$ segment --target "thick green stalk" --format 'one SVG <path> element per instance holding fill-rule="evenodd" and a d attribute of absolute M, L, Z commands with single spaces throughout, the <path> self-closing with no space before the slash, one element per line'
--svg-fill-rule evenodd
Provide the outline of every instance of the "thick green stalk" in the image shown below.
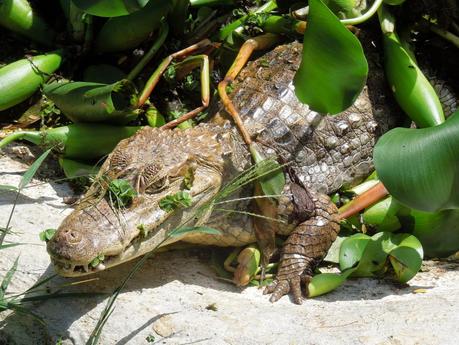
<path fill-rule="evenodd" d="M 395 31 L 394 21 L 386 9 L 382 8 L 378 13 L 382 28 L 384 32 L 383 38 L 384 52 L 385 57 L 384 64 L 386 77 L 398 103 L 407 115 L 420 127 L 428 127 L 438 125 L 445 121 L 444 115 L 440 101 L 434 89 L 417 65 L 412 56 L 404 47 L 405 46 Z M 393 25 L 386 25 L 391 22 Z"/>
<path fill-rule="evenodd" d="M 31 58 L 23 59 L 17 61 L 0 68 L 0 111 L 7 109 L 24 101 L 37 91 L 42 84 L 58 69 L 62 61 L 62 51 L 57 51 L 43 55 L 39 55 Z"/>
<path fill-rule="evenodd" d="M 71 125 L 48 129 L 40 132 L 26 131 L 13 133 L 0 141 L 0 149 L 4 147 L 13 141 L 18 140 L 25 140 L 31 142 L 44 148 L 50 148 L 59 153 L 65 158 L 86 160 L 97 159 L 110 153 L 121 140 L 131 136 L 142 127 L 137 126 L 129 127 L 104 125 L 102 124 L 71 124 Z"/>
<path fill-rule="evenodd" d="M 235 5 L 236 1 L 234 0 L 189 0 L 190 4 L 190 6 L 194 7 L 207 6 L 218 6 Z"/>
<path fill-rule="evenodd" d="M 166 21 L 162 21 L 158 33 L 158 37 L 147 53 L 146 53 L 135 67 L 131 71 L 127 77 L 127 79 L 131 81 L 135 79 L 136 77 L 151 60 L 155 56 L 157 52 L 163 45 L 169 33 L 169 26 Z"/>
<path fill-rule="evenodd" d="M 53 82 L 44 86 L 43 93 L 54 102 L 64 115 L 74 122 L 99 122 L 125 124 L 136 118 L 138 114 L 137 103 L 137 92 L 133 83 L 128 80 L 124 79 L 123 80 L 110 84 L 87 82 L 71 82 L 65 83 Z"/>
<path fill-rule="evenodd" d="M 244 22 L 248 17 L 250 15 L 246 15 L 231 23 L 227 25 L 220 30 L 218 34 L 218 41 L 222 41 L 228 38 L 233 32 L 239 33 L 243 30 L 242 26 Z M 276 2 L 271 0 L 253 12 L 254 13 L 267 13 L 277 8 Z"/>
<path fill-rule="evenodd" d="M 42 44 L 49 46 L 52 45 L 55 37 L 55 33 L 46 23 L 42 18 L 35 13 L 27 0 L 2 0 L 0 3 L 0 25 L 5 27 L 10 30 Z"/>
<path fill-rule="evenodd" d="M 75 41 L 79 42 L 83 42 L 88 28 L 88 17 L 92 17 L 90 15 L 85 13 L 82 9 L 78 8 L 71 0 L 60 0 L 60 4 L 67 19 L 67 27 L 72 36 Z"/>
<path fill-rule="evenodd" d="M 109 19 L 100 30 L 95 39 L 95 50 L 99 53 L 105 53 L 116 52 L 134 48 L 136 47 L 149 37 L 150 34 L 159 27 L 162 19 L 171 10 L 171 2 L 168 0 L 151 0 L 144 8 L 129 15 Z"/>

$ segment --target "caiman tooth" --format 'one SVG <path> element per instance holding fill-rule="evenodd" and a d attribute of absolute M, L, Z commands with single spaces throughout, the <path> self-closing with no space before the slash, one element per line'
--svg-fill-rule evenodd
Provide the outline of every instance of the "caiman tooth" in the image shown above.
<path fill-rule="evenodd" d="M 89 268 L 87 263 L 86 265 L 82 265 L 82 267 L 84 271 L 85 272 L 89 272 Z"/>
<path fill-rule="evenodd" d="M 106 266 L 104 264 L 100 263 L 95 267 L 95 270 L 99 272 L 100 271 L 105 270 Z"/>

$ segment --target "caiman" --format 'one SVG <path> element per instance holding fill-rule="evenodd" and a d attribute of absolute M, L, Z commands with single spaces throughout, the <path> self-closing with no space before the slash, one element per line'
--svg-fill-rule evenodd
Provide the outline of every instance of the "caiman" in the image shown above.
<path fill-rule="evenodd" d="M 199 215 L 190 225 L 203 225 L 220 230 L 222 234 L 189 233 L 181 237 L 168 238 L 168 233 L 179 226 L 186 219 L 192 218 L 198 208 L 216 196 L 221 188 L 251 164 L 250 155 L 240 136 L 220 105 L 210 122 L 185 130 L 144 127 L 132 137 L 120 142 L 104 163 L 96 180 L 77 207 L 63 222 L 47 246 L 56 270 L 62 276 L 78 276 L 99 271 L 133 259 L 150 251 L 158 245 L 165 245 L 178 240 L 195 243 L 222 246 L 240 246 L 255 242 L 256 219 L 244 211 L 251 210 L 250 197 L 253 187 L 241 189 L 233 198 L 243 199 L 231 204 L 233 209 L 242 211 L 230 213 L 216 210 Z M 396 124 L 398 110 L 386 96 L 386 86 L 382 70 L 370 59 L 370 74 L 364 89 L 351 107 L 336 116 L 322 116 L 297 100 L 292 81 L 301 59 L 302 44 L 292 43 L 276 48 L 248 65 L 235 81 L 230 97 L 239 110 L 246 128 L 265 156 L 281 158 L 281 162 L 289 163 L 285 187 L 276 204 L 276 233 L 289 236 L 280 252 L 280 263 L 277 276 L 266 292 L 272 293 L 271 302 L 291 292 L 295 303 L 301 303 L 308 282 L 338 234 L 339 228 L 337 209 L 327 195 L 346 185 L 351 185 L 360 181 L 372 171 L 372 149 L 378 137 Z M 106 180 L 126 179 L 138 194 L 127 207 L 117 208 L 109 200 Z M 190 183 L 183 183 L 191 170 L 194 177 L 189 193 L 192 197 L 191 206 L 166 212 L 159 205 L 159 201 L 182 190 Z M 90 264 L 93 259 L 102 255 L 105 259 L 94 268 Z M 376 53 L 367 50 L 367 56 Z"/>

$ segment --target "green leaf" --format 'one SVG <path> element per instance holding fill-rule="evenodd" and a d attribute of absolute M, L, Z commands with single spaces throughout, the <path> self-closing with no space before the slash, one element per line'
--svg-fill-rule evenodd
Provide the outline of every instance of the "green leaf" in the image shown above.
<path fill-rule="evenodd" d="M 307 28 L 304 35 L 303 54 L 301 65 L 295 76 L 294 82 L 296 95 L 301 102 L 309 105 L 311 109 L 321 113 L 336 114 L 351 106 L 364 87 L 368 71 L 368 65 L 361 45 L 358 40 L 320 0 L 309 0 L 310 9 Z"/>
<path fill-rule="evenodd" d="M 115 66 L 106 64 L 99 64 L 97 65 L 91 65 L 86 68 L 83 75 L 83 81 L 88 82 L 100 83 L 105 84 L 112 84 L 124 79 L 126 79 L 126 74 L 122 70 Z"/>
<path fill-rule="evenodd" d="M 17 246 L 19 245 L 23 245 L 23 243 L 10 243 L 6 244 L 1 244 L 0 246 L 0 250 L 5 249 L 11 247 Z"/>
<path fill-rule="evenodd" d="M 96 176 L 99 170 L 99 166 L 92 164 L 88 164 L 79 160 L 75 160 L 61 157 L 59 159 L 59 164 L 63 170 L 66 177 L 70 179 L 73 179 L 81 177 L 88 177 L 88 178 Z"/>
<path fill-rule="evenodd" d="M 403 283 L 407 282 L 414 277 L 421 267 L 422 262 L 422 258 L 416 250 L 412 248 L 408 247 L 396 247 L 390 254 L 389 258 L 391 263 L 393 267 L 397 278 L 399 282 Z"/>
<path fill-rule="evenodd" d="M 20 190 L 27 186 L 33 178 L 39 168 L 48 155 L 52 149 L 48 149 L 37 159 L 35 161 L 28 169 L 24 174 L 22 177 L 18 187 L 19 191 Z"/>
<path fill-rule="evenodd" d="M 5 27 L 10 30 L 25 36 L 37 42 L 47 45 L 52 45 L 55 37 L 55 33 L 47 24 L 45 20 L 36 13 L 35 6 L 31 6 L 30 2 L 26 0 L 0 0 L 0 25 Z"/>
<path fill-rule="evenodd" d="M 399 233 L 401 234 L 395 234 L 391 235 L 392 241 L 396 246 L 397 247 L 407 247 L 412 249 L 415 250 L 421 259 L 423 258 L 424 254 L 423 246 L 422 245 L 418 238 L 417 238 L 413 235 L 408 234 L 404 233 Z M 392 254 L 393 250 L 391 250 L 389 254 L 393 255 Z"/>
<path fill-rule="evenodd" d="M 47 84 L 43 87 L 43 93 L 54 102 L 57 107 L 62 111 L 64 115 L 74 122 L 87 122 L 126 123 L 137 117 L 136 107 L 137 105 L 137 92 L 134 85 L 129 80 L 123 79 L 112 84 L 108 84 L 89 82 L 65 82 L 67 83 L 54 82 Z"/>
<path fill-rule="evenodd" d="M 389 197 L 369 208 L 364 212 L 363 217 L 365 223 L 376 227 L 378 231 L 392 231 L 403 227 L 403 231 L 411 233 L 420 241 L 427 257 L 446 257 L 458 251 L 459 251 L 459 209 L 441 211 L 433 213 L 419 211 L 405 207 L 389 196 Z"/>
<path fill-rule="evenodd" d="M 41 241 L 47 241 L 51 240 L 54 235 L 56 231 L 56 229 L 47 229 L 39 233 L 39 237 Z"/>
<path fill-rule="evenodd" d="M 3 300 L 7 289 L 17 269 L 19 256 L 18 256 L 13 264 L 13 265 L 8 271 L 3 279 L 3 280 L 0 287 L 0 300 Z"/>
<path fill-rule="evenodd" d="M 398 281 L 404 283 L 411 279 L 419 270 L 422 262 L 423 252 L 422 245 L 415 236 L 407 234 L 394 234 L 386 232 L 382 232 L 370 237 L 364 234 L 356 234 L 348 238 L 342 242 L 340 250 L 340 268 L 343 272 L 339 274 L 329 273 L 321 274 L 314 276 L 309 285 L 309 297 L 315 297 L 329 292 L 340 286 L 349 276 L 364 277 L 369 277 L 380 274 L 385 271 L 388 257 L 393 267 Z"/>
<path fill-rule="evenodd" d="M 182 191 L 180 191 L 176 193 L 171 195 L 168 195 L 159 201 L 159 207 L 163 210 L 167 212 L 171 212 L 176 209 L 180 208 L 184 208 L 188 207 L 192 205 L 192 200 L 191 196 L 188 192 Z"/>
<path fill-rule="evenodd" d="M 364 251 L 368 243 L 371 239 L 370 236 L 360 233 L 358 233 L 349 237 L 343 241 L 340 247 L 339 258 L 340 270 L 343 271 L 353 267 L 361 260 Z"/>
<path fill-rule="evenodd" d="M 349 237 L 339 236 L 338 236 L 328 251 L 326 256 L 323 261 L 325 261 L 337 264 L 339 263 L 339 256 L 340 250 L 342 243 Z"/>
<path fill-rule="evenodd" d="M 215 235 L 221 235 L 221 231 L 218 230 L 213 228 L 203 226 L 200 226 L 196 227 L 183 227 L 172 230 L 169 234 L 170 237 L 179 237 L 189 233 L 201 233 Z"/>
<path fill-rule="evenodd" d="M 381 275 L 385 269 L 386 261 L 388 254 L 384 249 L 384 247 L 391 247 L 390 238 L 391 234 L 386 232 L 376 233 L 378 234 L 373 235 L 365 248 L 360 261 L 355 272 L 353 272 L 353 276 L 362 277 L 369 277 Z"/>
<path fill-rule="evenodd" d="M 92 15 L 103 17 L 114 17 L 127 15 L 131 13 L 135 12 L 143 8 L 150 0 L 72 0 L 75 5 L 86 12 Z M 155 2 L 155 0 L 150 1 Z"/>
<path fill-rule="evenodd" d="M 316 297 L 325 294 L 334 290 L 343 284 L 351 273 L 355 270 L 351 269 L 340 274 L 332 273 L 322 273 L 314 276 L 308 286 L 309 293 L 308 297 Z"/>
<path fill-rule="evenodd" d="M 393 197 L 402 203 L 410 207 L 427 212 L 433 212 L 445 209 L 459 208 L 459 180 L 459 130 L 459 111 L 457 111 L 444 123 L 434 127 L 418 129 L 396 128 L 388 132 L 380 138 L 374 149 L 374 160 L 378 176 Z"/>
<path fill-rule="evenodd" d="M 264 173 L 259 177 L 258 181 L 263 191 L 264 195 L 278 195 L 282 194 L 283 189 L 285 185 L 285 178 L 284 173 L 282 167 L 279 163 L 274 160 L 268 160 L 263 156 L 258 148 L 254 142 L 250 146 L 250 151 L 253 159 L 256 164 L 260 164 L 262 161 L 266 161 L 266 166 L 264 167 Z"/>
<path fill-rule="evenodd" d="M 459 209 L 441 211 L 436 213 L 430 213 L 413 210 L 407 215 L 399 216 L 406 229 L 419 239 L 424 249 L 426 256 L 431 257 L 446 257 L 453 254 L 459 250 Z"/>
<path fill-rule="evenodd" d="M 132 14 L 108 19 L 95 37 L 93 47 L 95 52 L 100 53 L 112 53 L 134 48 L 138 46 L 150 36 L 161 24 L 161 20 L 170 10 L 173 2 L 169 0 L 150 0 L 146 6 Z"/>
<path fill-rule="evenodd" d="M 45 81 L 49 79 L 50 75 L 56 71 L 62 63 L 62 50 L 58 50 L 47 54 L 39 55 L 29 58 L 19 60 L 9 64 L 0 68 L 0 77 L 1 81 L 0 86 L 0 111 L 7 109 L 24 101 L 35 93 Z M 0 9 L 0 17 L 2 16 Z"/>
<path fill-rule="evenodd" d="M 90 266 L 95 268 L 96 267 L 100 264 L 99 263 L 103 262 L 105 258 L 104 254 L 99 254 L 98 256 L 93 259 L 90 263 Z"/>
<path fill-rule="evenodd" d="M 10 185 L 0 185 L 0 192 L 1 190 L 8 191 L 17 191 L 18 189 L 17 187 Z"/>
<path fill-rule="evenodd" d="M 394 32 L 383 35 L 385 62 L 384 66 L 385 74 L 391 89 L 399 105 L 410 118 L 416 123 L 418 127 L 425 127 L 434 126 L 443 123 L 445 119 L 440 101 L 434 89 L 428 80 L 424 75 L 410 54 L 403 46 L 404 42 L 400 40 L 397 34 Z"/>
<path fill-rule="evenodd" d="M 108 188 L 109 193 L 109 197 L 117 207 L 125 207 L 129 205 L 137 194 L 135 190 L 127 180 L 121 179 L 115 179 L 110 182 Z"/>
<path fill-rule="evenodd" d="M 397 214 L 403 206 L 391 197 L 388 197 L 383 200 L 377 203 L 366 209 L 363 215 L 363 220 L 365 224 L 375 227 L 377 227 L 378 231 L 387 231 L 391 232 L 400 229 L 401 225 Z"/>

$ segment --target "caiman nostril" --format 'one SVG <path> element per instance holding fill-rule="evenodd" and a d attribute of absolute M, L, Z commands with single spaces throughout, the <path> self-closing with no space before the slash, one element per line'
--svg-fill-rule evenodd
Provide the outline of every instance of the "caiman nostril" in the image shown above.
<path fill-rule="evenodd" d="M 82 237 L 80 233 L 76 231 L 70 229 L 66 229 L 61 232 L 61 237 L 62 235 L 65 239 L 67 241 L 74 244 L 80 242 Z"/>

